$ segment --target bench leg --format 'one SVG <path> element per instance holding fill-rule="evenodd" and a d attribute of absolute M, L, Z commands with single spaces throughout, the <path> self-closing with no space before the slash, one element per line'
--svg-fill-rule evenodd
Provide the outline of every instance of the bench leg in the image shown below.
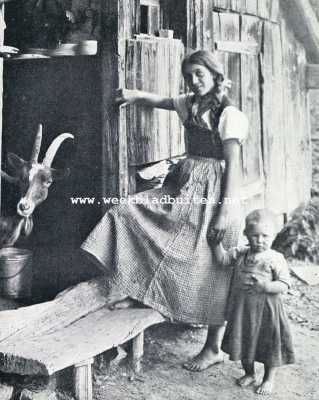
<path fill-rule="evenodd" d="M 76 400 L 93 400 L 92 389 L 92 370 L 91 366 L 93 362 L 93 358 L 82 362 L 75 365 L 74 375 L 74 379 L 75 391 Z"/>
<path fill-rule="evenodd" d="M 143 331 L 135 337 L 132 341 L 132 365 L 134 372 L 139 372 L 141 369 L 141 362 L 144 352 L 144 331 Z"/>

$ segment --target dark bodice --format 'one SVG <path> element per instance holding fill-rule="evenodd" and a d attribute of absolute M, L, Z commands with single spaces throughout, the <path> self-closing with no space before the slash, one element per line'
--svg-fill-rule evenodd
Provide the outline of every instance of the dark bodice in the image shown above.
<path fill-rule="evenodd" d="M 220 117 L 225 107 L 231 105 L 229 100 L 225 95 L 221 102 L 215 102 L 210 109 L 210 122 L 212 127 L 211 130 L 202 119 L 200 121 L 193 116 L 192 109 L 193 104 L 191 97 L 188 106 L 188 117 L 184 123 L 187 154 L 190 156 L 195 156 L 211 158 L 215 158 L 221 160 L 223 159 L 223 145 L 218 128 Z"/>

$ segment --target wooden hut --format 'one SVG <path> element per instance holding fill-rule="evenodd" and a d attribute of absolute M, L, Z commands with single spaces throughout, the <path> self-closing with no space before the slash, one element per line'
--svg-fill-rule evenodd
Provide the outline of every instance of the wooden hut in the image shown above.
<path fill-rule="evenodd" d="M 230 94 L 234 103 L 246 113 L 250 121 L 249 137 L 242 149 L 242 166 L 244 174 L 244 193 L 247 200 L 247 210 L 261 205 L 273 208 L 283 222 L 292 210 L 309 199 L 311 184 L 311 158 L 308 96 L 308 88 L 318 86 L 319 40 L 319 25 L 308 0 L 91 0 L 59 0 L 61 4 L 72 3 L 72 10 L 86 8 L 85 4 L 93 4 L 98 20 L 99 51 L 96 56 L 58 57 L 43 59 L 7 60 L 4 67 L 3 126 L 3 151 L 14 151 L 23 156 L 29 153 L 38 122 L 44 123 L 44 147 L 60 132 L 70 131 L 76 136 L 75 146 L 68 144 L 61 151 L 56 163 L 66 165 L 72 163 L 71 178 L 51 191 L 48 201 L 39 207 L 32 244 L 37 252 L 38 259 L 45 259 L 46 269 L 42 273 L 42 265 L 35 271 L 36 281 L 41 290 L 54 291 L 68 285 L 76 275 L 69 265 L 80 265 L 74 255 L 74 251 L 98 219 L 104 206 L 102 197 L 123 196 L 136 191 L 136 168 L 184 153 L 183 129 L 175 113 L 132 106 L 115 107 L 114 102 L 115 89 L 119 87 L 135 88 L 176 96 L 184 89 L 180 69 L 180 62 L 184 54 L 194 49 L 202 48 L 216 51 L 225 66 L 226 76 L 234 82 Z M 5 44 L 15 45 L 10 27 L 17 24 L 15 17 L 21 3 L 16 0 L 8 1 L 5 6 L 7 26 Z M 94 204 L 75 205 L 70 202 L 71 197 L 95 197 Z M 174 31 L 174 38 L 164 37 L 168 30 Z M 4 24 L 0 25 L 3 40 Z M 6 192 L 2 197 L 6 203 Z M 163 29 L 161 37 L 156 36 Z"/>

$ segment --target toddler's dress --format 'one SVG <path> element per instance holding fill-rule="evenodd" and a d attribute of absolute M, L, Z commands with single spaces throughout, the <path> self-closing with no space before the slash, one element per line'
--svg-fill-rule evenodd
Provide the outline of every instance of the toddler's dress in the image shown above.
<path fill-rule="evenodd" d="M 257 361 L 271 367 L 294 363 L 295 360 L 292 339 L 287 316 L 284 309 L 281 294 L 251 293 L 244 289 L 244 284 L 252 281 L 252 275 L 258 276 L 269 281 L 281 281 L 290 286 L 290 279 L 288 267 L 283 255 L 271 249 L 254 254 L 247 248 L 228 250 L 229 261 L 234 261 L 234 272 L 227 313 L 227 326 L 222 345 L 222 349 L 228 354 L 233 361 L 243 360 L 250 363 Z"/>
<path fill-rule="evenodd" d="M 222 324 L 225 319 L 225 309 L 230 284 L 231 272 L 216 265 L 212 257 L 212 252 L 206 237 L 209 225 L 217 214 L 222 194 L 222 181 L 224 169 L 223 152 L 223 141 L 230 139 L 241 141 L 246 137 L 248 124 L 246 116 L 236 108 L 231 106 L 226 96 L 220 103 L 216 97 L 206 98 L 206 111 L 194 104 L 194 94 L 185 94 L 174 99 L 175 108 L 186 129 L 186 144 L 188 157 L 181 160 L 169 174 L 162 188 L 150 190 L 130 196 L 127 203 L 112 207 L 104 216 L 83 244 L 82 249 L 94 256 L 113 283 L 122 293 L 151 307 L 172 319 L 189 323 L 210 324 Z M 229 222 L 223 243 L 227 249 L 237 244 L 242 217 L 239 206 L 235 219 Z M 174 202 L 167 203 L 164 196 L 174 198 Z"/>

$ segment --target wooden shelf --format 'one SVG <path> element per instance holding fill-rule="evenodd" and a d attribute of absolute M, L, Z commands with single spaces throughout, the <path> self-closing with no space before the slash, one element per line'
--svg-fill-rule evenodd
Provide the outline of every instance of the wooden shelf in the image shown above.
<path fill-rule="evenodd" d="M 97 55 L 98 54 L 87 55 L 83 54 L 83 55 L 78 54 L 76 55 L 63 55 L 47 56 L 35 55 L 33 58 L 31 54 L 30 57 L 22 57 L 16 56 L 18 57 L 12 57 L 4 58 L 4 61 L 9 62 L 31 61 L 55 59 L 65 58 L 76 57 L 93 57 Z"/>

